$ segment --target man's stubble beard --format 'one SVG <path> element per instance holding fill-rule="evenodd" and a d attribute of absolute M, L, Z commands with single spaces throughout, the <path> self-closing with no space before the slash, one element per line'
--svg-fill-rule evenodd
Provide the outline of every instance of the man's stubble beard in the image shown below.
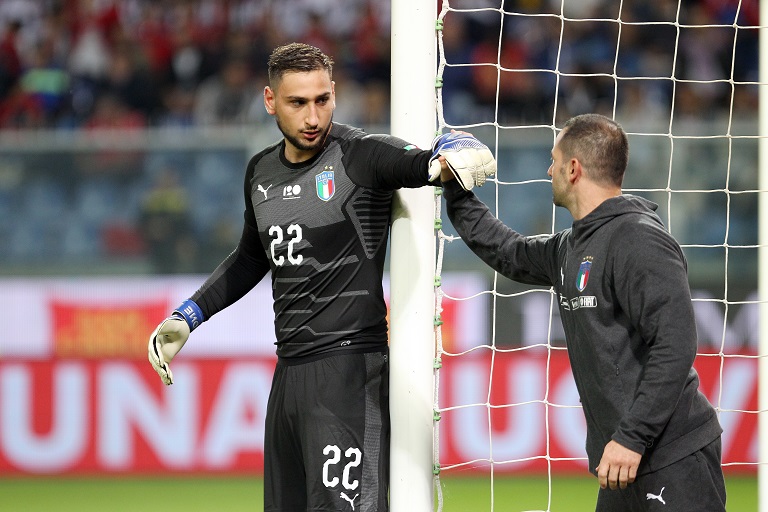
<path fill-rule="evenodd" d="M 315 151 L 320 149 L 324 144 L 330 129 L 332 122 L 332 117 L 329 121 L 328 125 L 322 128 L 320 135 L 315 142 L 308 144 L 297 137 L 287 132 L 287 131 L 283 126 L 279 117 L 280 116 L 275 115 L 275 120 L 278 128 L 288 143 L 289 143 L 297 149 L 301 151 Z"/>

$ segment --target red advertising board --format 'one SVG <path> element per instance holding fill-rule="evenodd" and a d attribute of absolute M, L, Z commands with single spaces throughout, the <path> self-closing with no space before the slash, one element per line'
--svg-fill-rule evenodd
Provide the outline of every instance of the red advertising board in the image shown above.
<path fill-rule="evenodd" d="M 0 362 L 0 474 L 148 473 L 159 472 L 258 472 L 262 470 L 264 416 L 274 364 L 272 357 L 252 357 L 239 361 L 231 359 L 181 359 L 174 363 L 175 385 L 165 388 L 147 362 L 112 359 L 5 360 Z M 496 472 L 545 472 L 549 462 L 553 471 L 585 471 L 583 418 L 564 351 L 553 351 L 550 356 L 524 352 L 491 354 L 487 352 L 444 359 L 440 377 L 440 462 L 443 469 L 482 470 L 493 460 Z M 757 362 L 751 358 L 722 358 L 712 356 L 697 359 L 703 391 L 721 410 L 721 421 L 726 429 L 723 439 L 724 462 L 734 470 L 754 471 L 757 454 Z"/>
<path fill-rule="evenodd" d="M 440 461 L 442 469 L 483 470 L 493 461 L 495 472 L 546 472 L 549 465 L 554 472 L 587 471 L 585 450 L 586 428 L 566 351 L 562 350 L 538 350 L 534 352 L 497 352 L 492 359 L 490 353 L 444 358 L 440 389 Z M 701 390 L 719 410 L 720 421 L 723 426 L 723 461 L 729 471 L 755 472 L 758 458 L 757 399 L 758 379 L 757 358 L 740 356 L 698 355 L 695 365 L 701 380 Z"/>

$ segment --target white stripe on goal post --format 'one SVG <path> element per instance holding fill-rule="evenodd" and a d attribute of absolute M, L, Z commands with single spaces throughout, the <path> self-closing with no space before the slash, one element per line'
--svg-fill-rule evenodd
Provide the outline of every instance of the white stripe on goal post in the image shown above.
<path fill-rule="evenodd" d="M 435 202 L 433 186 L 417 189 L 403 189 L 396 194 L 392 224 L 390 272 L 390 405 L 392 425 L 391 450 L 390 509 L 394 512 L 433 510 L 432 471 L 434 326 L 434 275 L 436 255 L 434 221 Z M 436 129 L 435 79 L 436 75 L 436 39 L 435 35 L 436 3 L 431 1 L 392 0 L 391 51 L 391 133 L 423 148 L 429 148 Z"/>

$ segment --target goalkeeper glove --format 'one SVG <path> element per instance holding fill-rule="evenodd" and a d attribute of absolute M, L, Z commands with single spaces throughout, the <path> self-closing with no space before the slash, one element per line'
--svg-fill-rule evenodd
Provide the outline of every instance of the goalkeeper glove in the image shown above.
<path fill-rule="evenodd" d="M 148 359 L 164 384 L 169 385 L 173 384 L 173 376 L 169 365 L 172 360 L 185 344 L 192 330 L 201 324 L 203 320 L 202 312 L 197 304 L 191 300 L 187 300 L 155 329 L 150 336 L 148 346 Z"/>
<path fill-rule="evenodd" d="M 454 132 L 437 136 L 432 143 L 433 154 L 429 161 L 429 180 L 433 181 L 440 176 L 441 166 L 438 157 L 443 155 L 450 170 L 464 190 L 470 191 L 474 186 L 482 186 L 488 177 L 495 175 L 496 171 L 496 162 L 488 147 L 470 134 L 458 132 Z"/>

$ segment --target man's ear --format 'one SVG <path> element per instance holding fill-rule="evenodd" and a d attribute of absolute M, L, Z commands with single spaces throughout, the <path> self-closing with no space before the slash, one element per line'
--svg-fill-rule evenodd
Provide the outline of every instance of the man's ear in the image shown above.
<path fill-rule="evenodd" d="M 575 158 L 572 158 L 569 163 L 568 171 L 567 176 L 570 183 L 574 184 L 583 177 L 584 170 L 579 160 Z"/>
<path fill-rule="evenodd" d="M 265 86 L 264 93 L 263 92 L 265 109 L 269 115 L 274 115 L 276 111 L 275 108 L 275 95 L 273 90 L 269 86 Z"/>

